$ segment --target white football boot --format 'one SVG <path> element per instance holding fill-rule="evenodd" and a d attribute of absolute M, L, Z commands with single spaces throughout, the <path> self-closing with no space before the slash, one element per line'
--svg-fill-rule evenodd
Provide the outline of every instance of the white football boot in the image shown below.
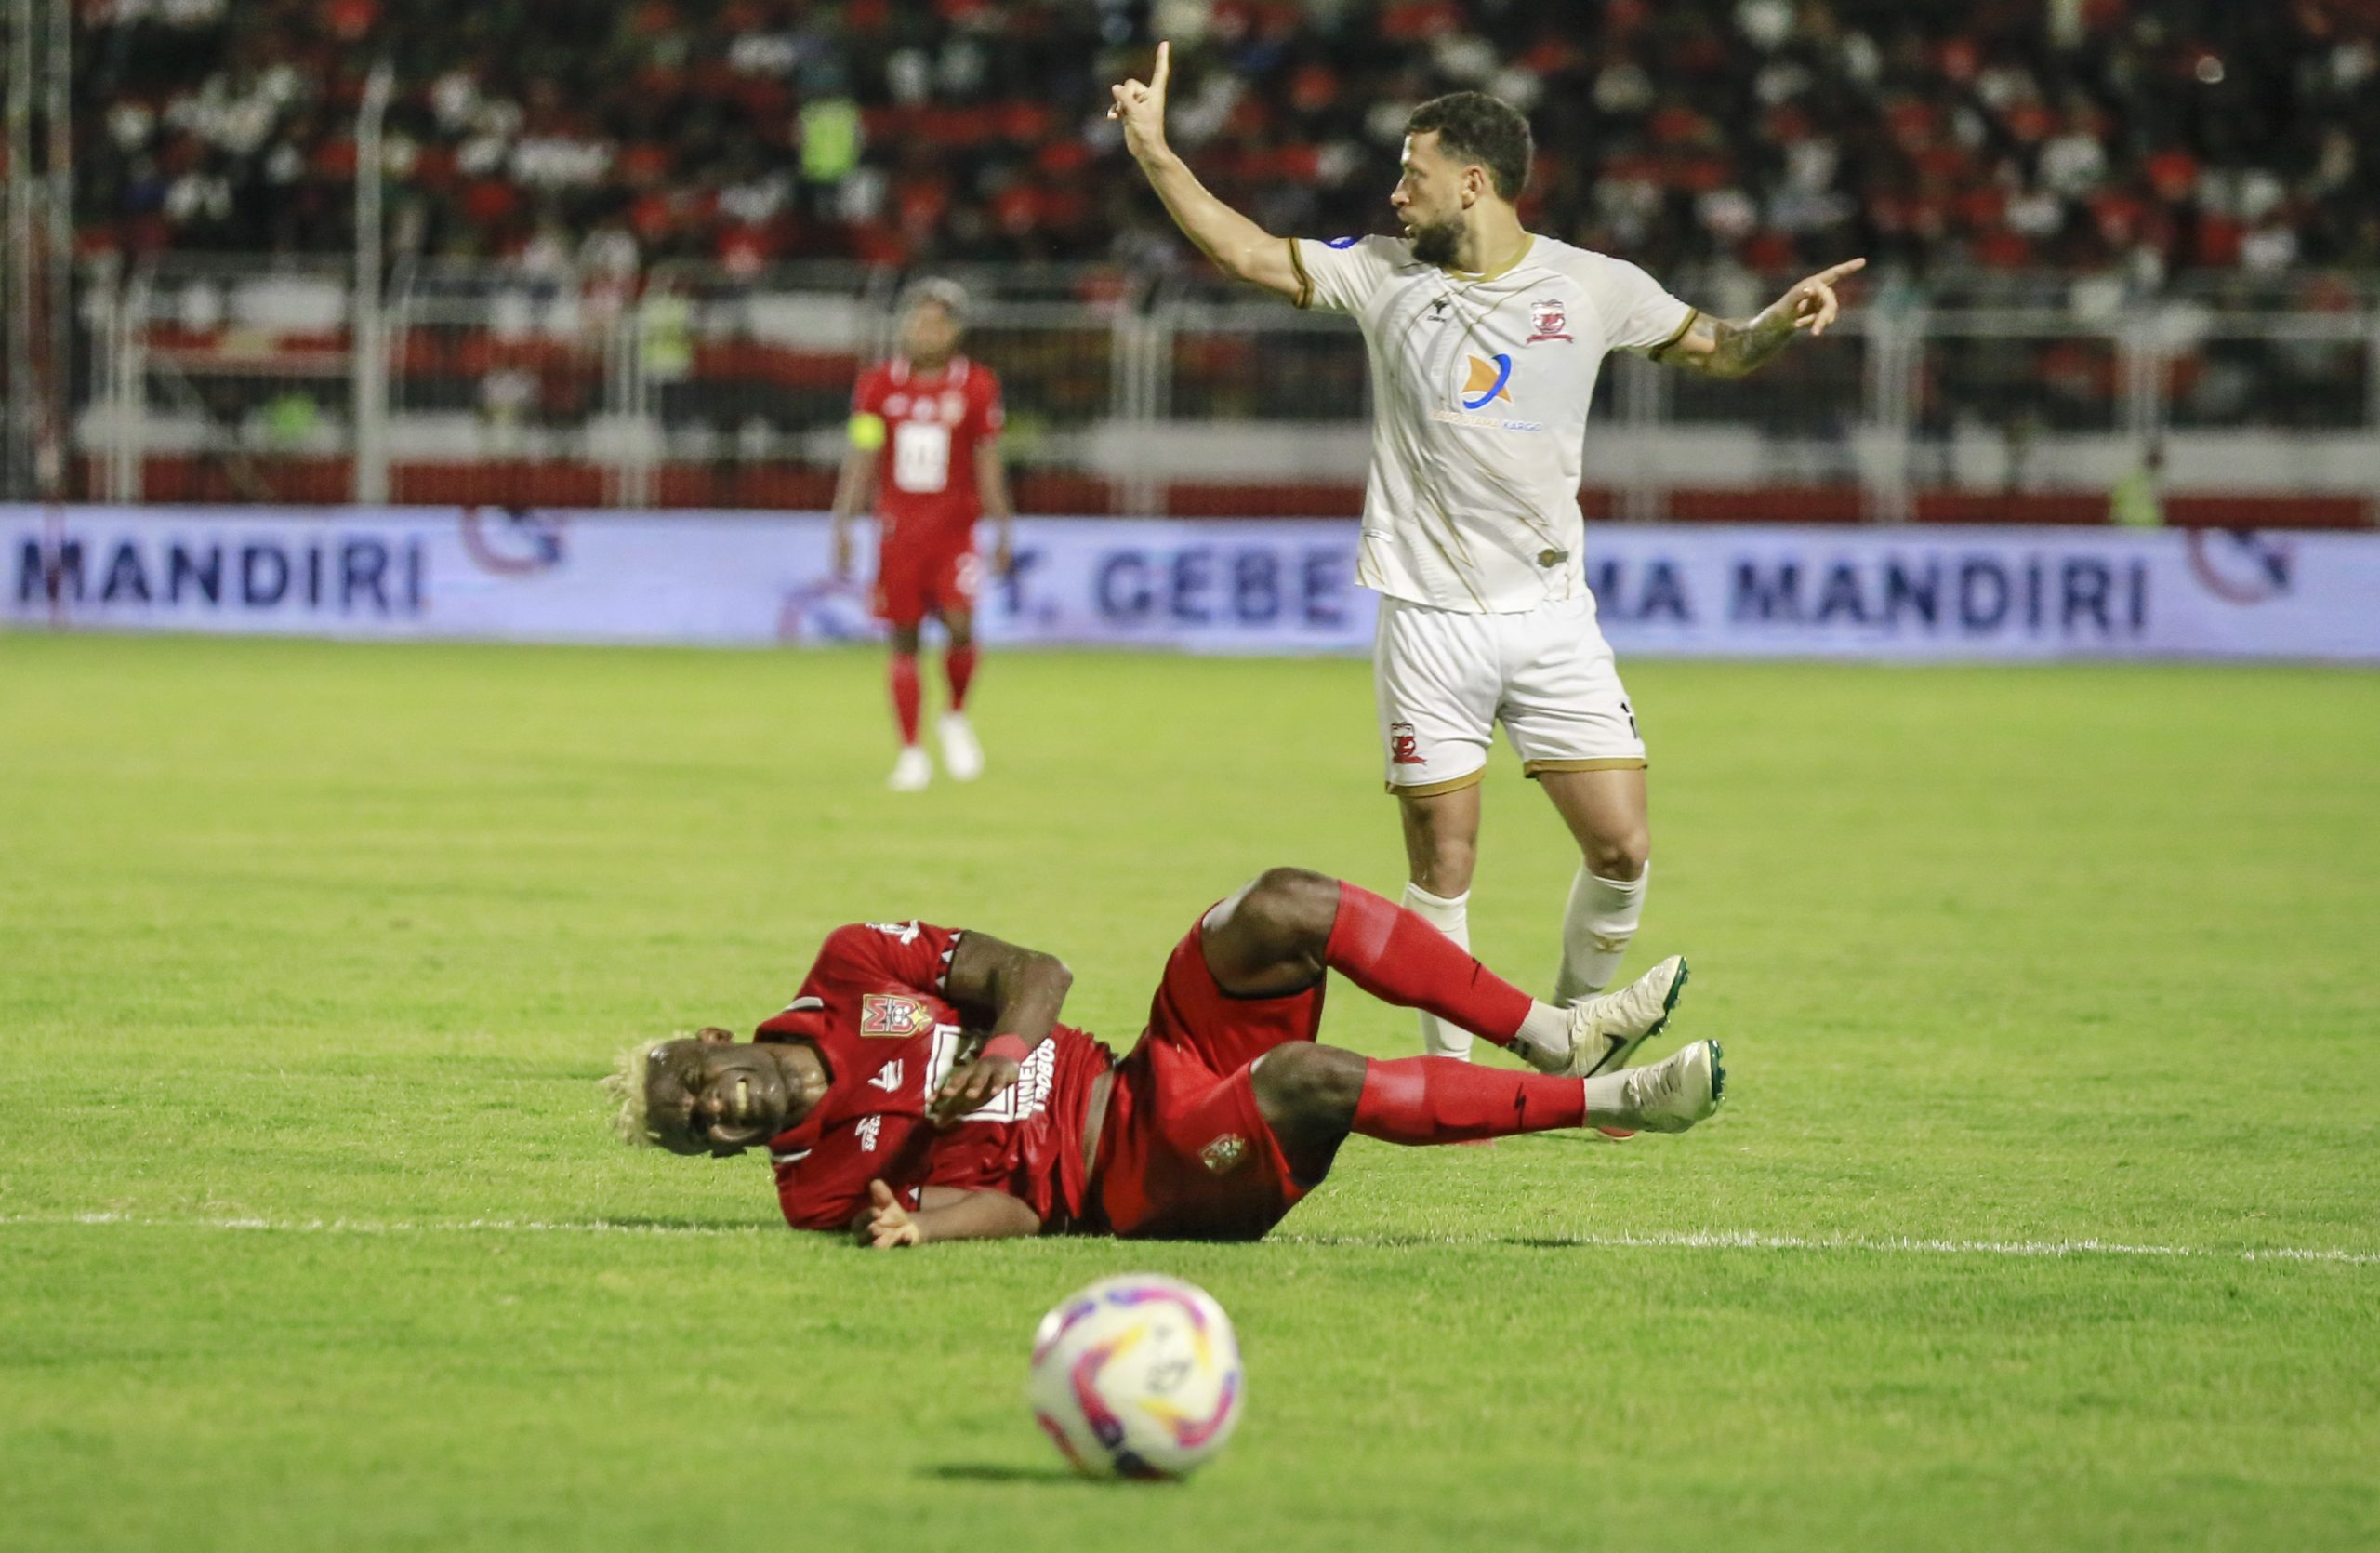
<path fill-rule="evenodd" d="M 1726 1078 L 1719 1042 L 1705 1040 L 1693 1042 L 1659 1063 L 1611 1074 L 1589 1082 L 1590 1091 L 1609 1090 L 1590 1102 L 1599 1131 L 1614 1128 L 1668 1134 L 1681 1133 L 1715 1113 L 1724 1100 Z"/>
<path fill-rule="evenodd" d="M 985 765 L 984 754 L 969 721 L 962 712 L 945 712 L 938 721 L 938 730 L 945 770 L 954 781 L 972 782 L 982 775 Z"/>
<path fill-rule="evenodd" d="M 1642 1043 L 1663 1029 L 1688 980 L 1688 966 L 1681 955 L 1664 959 L 1628 986 L 1616 991 L 1584 997 L 1569 1005 L 1572 1050 L 1563 1072 L 1581 1079 L 1625 1067 Z"/>
<path fill-rule="evenodd" d="M 921 747 L 912 745 L 904 747 L 887 781 L 887 788 L 895 792 L 912 792 L 924 790 L 932 780 L 932 769 L 930 758 Z"/>

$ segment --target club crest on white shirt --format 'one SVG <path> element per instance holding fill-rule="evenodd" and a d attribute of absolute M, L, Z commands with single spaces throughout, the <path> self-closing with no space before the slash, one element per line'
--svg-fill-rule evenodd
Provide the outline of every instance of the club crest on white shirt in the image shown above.
<path fill-rule="evenodd" d="M 1571 341 L 1573 337 L 1566 331 L 1567 318 L 1565 304 L 1559 299 L 1546 299 L 1531 304 L 1532 332 L 1524 344 L 1531 344 L 1550 340 Z"/>

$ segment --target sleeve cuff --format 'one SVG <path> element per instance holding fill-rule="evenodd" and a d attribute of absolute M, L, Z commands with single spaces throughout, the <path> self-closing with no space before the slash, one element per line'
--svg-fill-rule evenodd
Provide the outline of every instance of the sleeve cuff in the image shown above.
<path fill-rule="evenodd" d="M 1701 315 L 1699 310 L 1689 306 L 1685 317 L 1675 330 L 1665 339 L 1647 352 L 1647 359 L 1657 362 L 1684 338 Z"/>

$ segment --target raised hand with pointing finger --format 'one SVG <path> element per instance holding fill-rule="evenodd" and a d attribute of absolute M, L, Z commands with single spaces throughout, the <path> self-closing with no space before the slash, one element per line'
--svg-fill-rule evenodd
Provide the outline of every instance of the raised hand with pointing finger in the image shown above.
<path fill-rule="evenodd" d="M 1126 146 L 1182 231 L 1227 274 L 1289 299 L 1300 295 L 1301 284 L 1288 241 L 1267 232 L 1210 192 L 1167 144 L 1163 123 L 1171 73 L 1170 43 L 1159 43 L 1148 81 L 1132 78 L 1112 86 L 1108 118 L 1121 124 Z"/>
<path fill-rule="evenodd" d="M 1160 42 L 1148 83 L 1131 78 L 1111 88 L 1112 101 L 1106 116 L 1122 124 L 1128 150 L 1137 158 L 1165 148 L 1163 122 L 1170 73 L 1170 43 Z"/>
<path fill-rule="evenodd" d="M 1822 335 L 1839 314 L 1840 305 L 1833 287 L 1836 283 L 1864 268 L 1865 258 L 1858 258 L 1834 265 L 1796 284 L 1774 305 L 1790 312 L 1794 329 L 1808 328 L 1814 338 Z"/>

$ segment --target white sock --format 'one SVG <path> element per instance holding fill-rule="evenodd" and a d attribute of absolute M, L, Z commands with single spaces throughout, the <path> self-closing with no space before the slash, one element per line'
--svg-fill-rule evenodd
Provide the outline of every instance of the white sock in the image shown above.
<path fill-rule="evenodd" d="M 1626 1069 L 1595 1075 L 1584 1081 L 1585 1110 L 1583 1125 L 1591 1127 L 1601 1126 L 1631 1127 L 1634 1119 L 1627 1112 L 1624 1085 L 1629 1074 Z"/>
<path fill-rule="evenodd" d="M 1402 895 L 1401 905 L 1431 923 L 1466 950 L 1469 947 L 1467 918 L 1468 891 L 1452 898 L 1439 896 L 1408 881 Z M 1423 1012 L 1418 1015 L 1424 1054 L 1468 1061 L 1474 1041 L 1472 1033 Z"/>
<path fill-rule="evenodd" d="M 1510 1043 L 1510 1049 L 1540 1072 L 1557 1072 L 1567 1065 L 1573 1043 L 1569 1033 L 1570 1015 L 1567 1009 L 1533 1000 L 1530 1010 Z"/>
<path fill-rule="evenodd" d="M 1575 878 L 1567 905 L 1562 932 L 1562 961 L 1554 1001 L 1561 1004 L 1606 989 L 1638 927 L 1649 876 L 1649 864 L 1635 881 L 1618 881 L 1597 877 L 1582 863 Z"/>

